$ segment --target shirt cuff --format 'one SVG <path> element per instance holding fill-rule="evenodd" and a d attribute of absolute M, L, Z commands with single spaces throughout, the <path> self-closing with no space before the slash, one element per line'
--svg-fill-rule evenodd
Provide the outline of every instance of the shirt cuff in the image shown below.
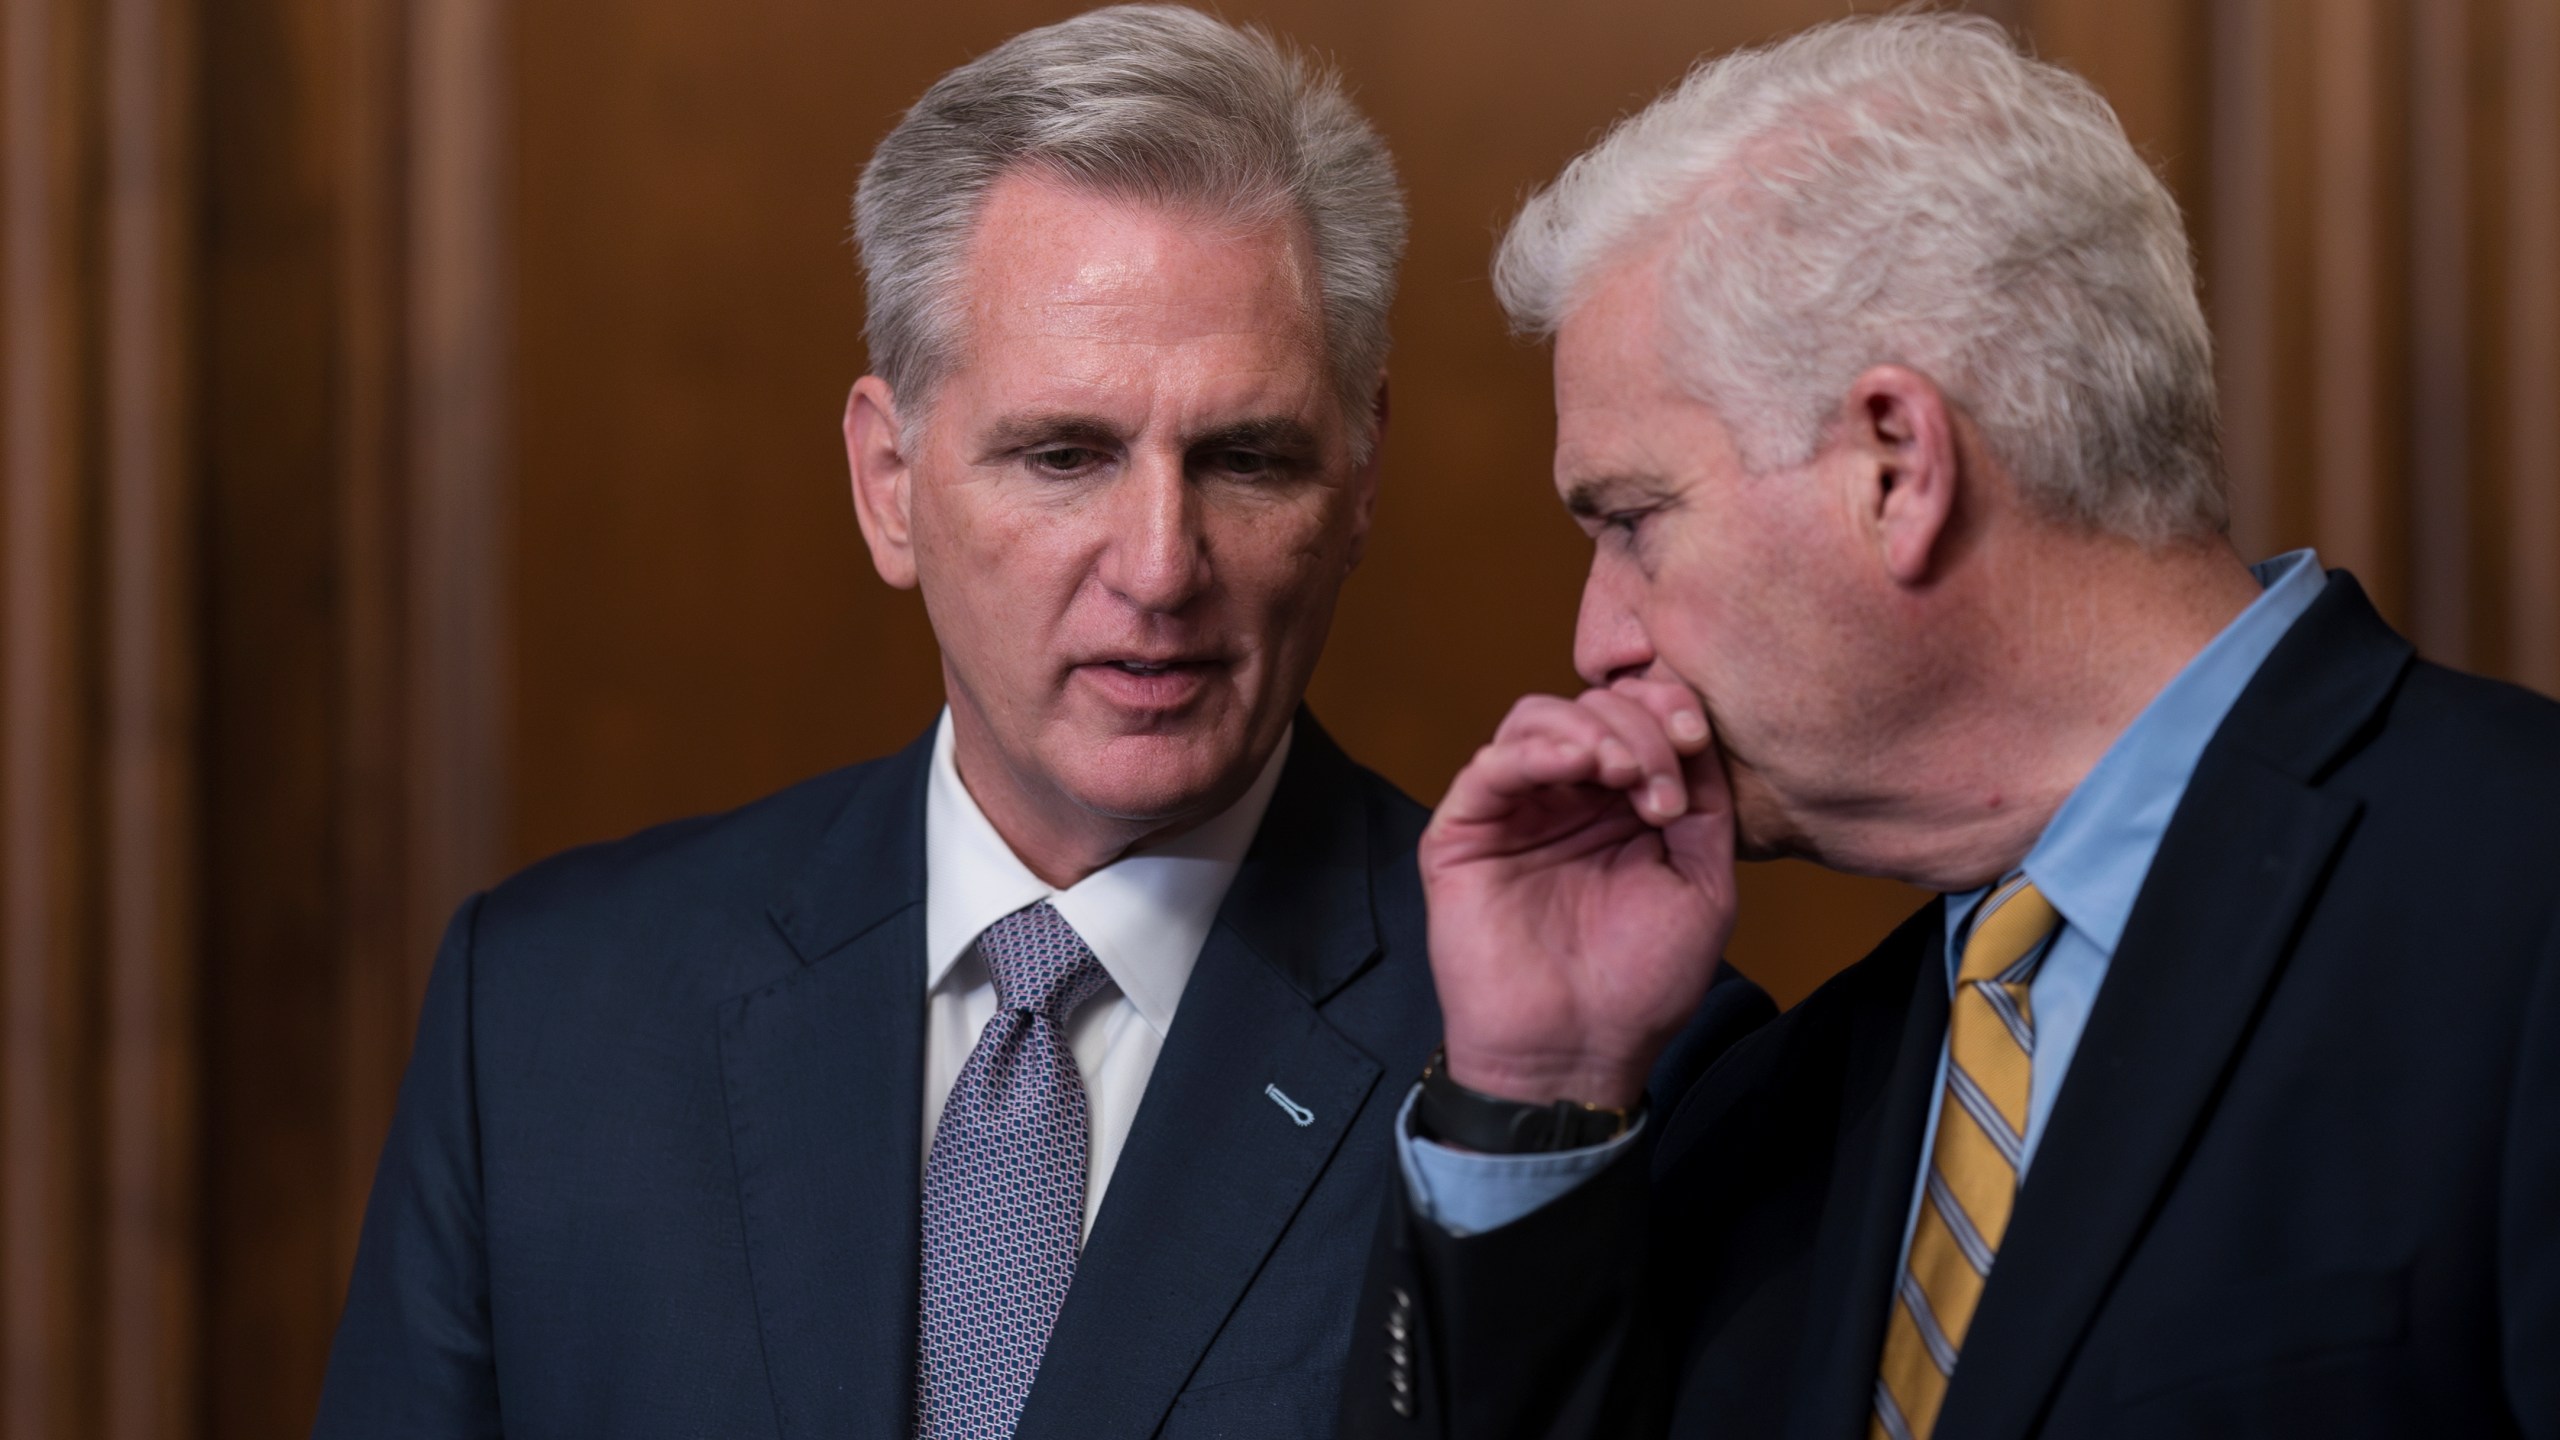
<path fill-rule="evenodd" d="M 1613 1162 L 1641 1133 L 1646 1117 L 1642 1116 L 1624 1133 L 1599 1145 L 1559 1152 L 1501 1155 L 1463 1151 L 1413 1136 L 1410 1121 L 1421 1088 L 1417 1083 L 1399 1111 L 1395 1128 L 1400 1165 L 1413 1208 L 1454 1237 L 1462 1238 L 1496 1229 L 1523 1218 L 1570 1192 Z"/>

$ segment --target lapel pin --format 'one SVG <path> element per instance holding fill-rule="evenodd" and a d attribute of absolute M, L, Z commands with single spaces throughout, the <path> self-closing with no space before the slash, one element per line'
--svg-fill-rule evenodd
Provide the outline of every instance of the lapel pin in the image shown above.
<path fill-rule="evenodd" d="M 1264 1093 L 1288 1114 L 1299 1127 L 1311 1126 L 1315 1117 L 1312 1111 L 1294 1101 L 1277 1087 L 1276 1083 L 1266 1085 Z"/>

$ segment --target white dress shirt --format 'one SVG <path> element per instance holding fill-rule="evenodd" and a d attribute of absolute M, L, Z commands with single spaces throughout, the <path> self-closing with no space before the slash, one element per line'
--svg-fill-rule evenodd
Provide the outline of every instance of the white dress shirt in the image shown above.
<path fill-rule="evenodd" d="M 957 772 L 951 719 L 946 708 L 936 732 L 925 814 L 927 1017 L 922 1130 L 927 1155 L 948 1094 L 997 1006 L 996 987 L 976 941 L 987 925 L 1026 906 L 1048 899 L 1088 945 L 1112 982 L 1069 1017 L 1065 1032 L 1087 1094 L 1091 1126 L 1083 1226 L 1088 1235 L 1185 987 L 1217 912 L 1266 811 L 1295 733 L 1286 733 L 1252 786 L 1227 811 L 1158 847 L 1126 856 L 1061 891 L 1046 884 L 1021 862 L 980 809 Z"/>

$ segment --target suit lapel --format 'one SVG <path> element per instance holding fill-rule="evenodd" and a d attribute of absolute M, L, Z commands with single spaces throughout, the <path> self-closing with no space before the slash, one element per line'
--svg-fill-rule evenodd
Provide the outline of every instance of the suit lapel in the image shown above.
<path fill-rule="evenodd" d="M 723 1004 L 719 1016 L 720 1054 L 749 1266 L 779 1429 L 786 1440 L 859 1434 L 900 1435 L 910 1429 L 917 1276 L 923 1015 L 923 794 L 932 738 L 871 769 L 771 917 L 803 962 L 776 982 Z"/>
<path fill-rule="evenodd" d="M 1184 993 L 1016 1431 L 1017 1440 L 1094 1440 L 1151 1435 L 1334 1153 L 1381 1075 L 1381 1065 L 1324 1021 L 1318 1006 L 1377 954 L 1362 792 L 1346 759 L 1303 712 L 1283 780 Z"/>
<path fill-rule="evenodd" d="M 1866 1435 L 1886 1314 L 1948 1011 L 1943 905 L 1926 905 L 1878 950 L 1889 969 L 1876 978 L 1876 1001 L 1853 1011 L 1846 1026 L 1842 1110 L 1831 1183 L 1820 1222 L 1796 1393 L 1803 1397 L 1789 1430 L 1792 1440 L 1839 1440 Z M 1890 1003 L 1907 994 L 1905 1007 Z"/>
<path fill-rule="evenodd" d="M 1964 1437 L 2025 1436 L 2034 1430 L 2076 1347 L 2169 1187 L 2360 808 L 2352 799 L 2316 788 L 2315 782 L 2388 697 L 2411 654 L 2378 618 L 2350 577 L 2333 571 L 2328 588 L 2263 667 L 2205 752 L 2145 882 L 2060 1094 L 1939 1419 L 1939 1434 Z"/>

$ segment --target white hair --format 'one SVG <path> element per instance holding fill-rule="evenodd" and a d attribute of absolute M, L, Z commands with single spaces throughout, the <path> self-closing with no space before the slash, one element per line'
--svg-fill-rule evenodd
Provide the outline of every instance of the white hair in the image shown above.
<path fill-rule="evenodd" d="M 1975 423 L 2030 505 L 2052 518 L 2152 543 L 2227 530 L 2210 341 L 2177 204 L 2094 89 L 2076 75 L 2021 54 L 1998 24 L 1981 17 L 1906 14 L 1841 20 L 1699 64 L 1676 88 L 1621 124 L 1530 200 L 1499 248 L 1495 285 L 1517 328 L 1548 336 L 1599 281 L 1638 251 L 1664 250 L 1666 362 L 1686 389 L 1718 412 L 1754 472 L 1800 466 L 1816 454 L 1858 374 L 1877 364 L 1900 363 L 1928 375 Z"/>
<path fill-rule="evenodd" d="M 854 228 L 866 278 L 866 333 L 872 369 L 888 381 L 911 425 L 959 357 L 966 249 L 986 196 L 999 178 L 1027 169 L 1095 193 L 1178 207 L 1245 227 L 1295 220 L 1305 225 L 1315 255 L 1329 370 L 1351 426 L 1355 456 L 1364 459 L 1374 438 L 1373 398 L 1388 348 L 1388 315 L 1407 229 L 1404 202 L 1390 156 L 1376 131 L 1350 102 L 1338 77 L 1255 27 L 1238 28 L 1179 5 L 1120 5 L 1022 33 L 938 79 L 880 144 L 862 173 L 855 197 Z"/>

